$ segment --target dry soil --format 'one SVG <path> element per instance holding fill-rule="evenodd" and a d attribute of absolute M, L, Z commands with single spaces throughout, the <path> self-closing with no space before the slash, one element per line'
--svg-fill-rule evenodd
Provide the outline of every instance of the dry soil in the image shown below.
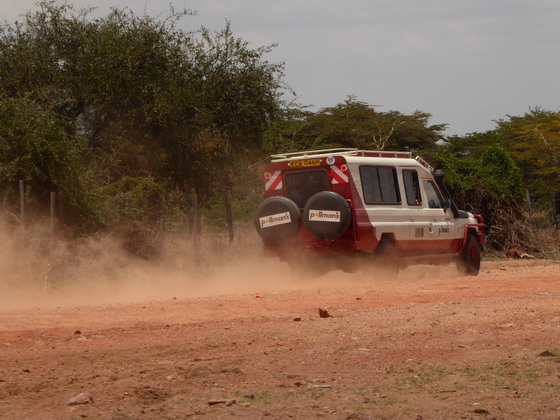
<path fill-rule="evenodd" d="M 11 297 L 4 291 L 4 307 L 0 309 L 0 419 L 194 419 L 199 418 L 294 419 L 560 419 L 560 264 L 556 261 L 484 261 L 479 277 L 460 277 L 452 267 L 410 267 L 395 281 L 380 276 L 335 272 L 319 279 L 298 278 L 280 266 L 264 266 L 252 273 L 259 281 L 247 282 L 242 271 L 222 275 L 228 282 L 198 280 L 197 287 L 166 286 L 166 293 L 158 294 L 158 287 L 147 289 L 144 295 L 129 287 L 125 293 L 97 296 L 94 288 L 72 296 L 47 289 L 42 296 Z M 326 310 L 321 318 L 319 308 Z"/>

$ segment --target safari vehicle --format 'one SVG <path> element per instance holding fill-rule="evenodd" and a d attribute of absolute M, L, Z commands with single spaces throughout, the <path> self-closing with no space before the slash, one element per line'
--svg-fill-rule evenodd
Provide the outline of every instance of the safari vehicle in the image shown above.
<path fill-rule="evenodd" d="M 441 265 L 455 262 L 461 274 L 477 276 L 480 266 L 480 247 L 485 241 L 483 217 L 457 209 L 443 182 L 443 173 L 432 168 L 420 158 L 406 152 L 369 151 L 354 149 L 330 149 L 272 155 L 264 170 L 264 200 L 256 211 L 255 226 L 263 241 L 265 255 L 278 257 L 289 262 L 325 257 L 324 261 L 337 261 L 344 270 L 356 268 L 360 261 L 375 262 L 394 275 L 401 269 L 411 264 L 430 264 Z"/>

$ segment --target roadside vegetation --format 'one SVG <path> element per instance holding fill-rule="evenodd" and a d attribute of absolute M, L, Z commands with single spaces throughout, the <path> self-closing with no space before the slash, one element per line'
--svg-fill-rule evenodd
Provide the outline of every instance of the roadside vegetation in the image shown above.
<path fill-rule="evenodd" d="M 488 224 L 489 248 L 501 252 L 511 247 L 555 259 L 560 253 L 560 113 L 536 108 L 497 122 L 494 130 L 462 136 L 445 136 L 446 124 L 430 124 L 431 114 L 421 111 L 406 115 L 397 111 L 384 112 L 352 95 L 338 104 L 314 112 L 291 100 L 295 93 L 284 83 L 284 63 L 270 63 L 266 56 L 275 45 L 254 48 L 235 35 L 229 22 L 216 34 L 204 28 L 179 29 L 179 22 L 187 22 L 192 12 L 172 10 L 166 18 L 140 17 L 127 10 L 114 9 L 104 17 L 92 17 L 92 10 L 78 10 L 66 3 L 42 0 L 37 11 L 28 13 L 19 21 L 0 25 L 0 196 L 5 231 L 41 229 L 50 222 L 49 240 L 80 241 L 96 235 L 117 237 L 129 254 L 146 259 L 159 258 L 173 235 L 193 237 L 195 247 L 202 231 L 228 235 L 231 241 L 241 225 L 250 223 L 262 193 L 261 164 L 270 153 L 342 147 L 412 151 L 446 172 L 446 179 L 460 208 L 482 214 Z M 50 247 L 42 245 L 42 254 Z"/>

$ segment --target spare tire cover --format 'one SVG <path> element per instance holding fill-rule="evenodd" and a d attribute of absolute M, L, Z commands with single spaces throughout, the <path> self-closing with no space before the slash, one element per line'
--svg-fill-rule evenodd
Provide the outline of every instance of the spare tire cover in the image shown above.
<path fill-rule="evenodd" d="M 303 213 L 304 225 L 311 235 L 320 240 L 331 240 L 337 238 L 347 231 L 351 220 L 351 209 L 349 204 L 342 196 L 337 193 L 329 191 L 321 191 L 312 196 L 306 204 Z"/>
<path fill-rule="evenodd" d="M 266 198 L 257 208 L 255 220 L 255 225 L 258 232 L 264 241 L 273 244 L 280 244 L 287 241 L 295 236 L 299 227 L 301 219 L 299 207 L 289 198 L 278 196 Z"/>

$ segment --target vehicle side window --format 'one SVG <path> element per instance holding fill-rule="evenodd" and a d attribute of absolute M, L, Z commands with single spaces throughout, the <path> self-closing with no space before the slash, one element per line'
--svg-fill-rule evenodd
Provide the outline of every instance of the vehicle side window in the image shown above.
<path fill-rule="evenodd" d="M 419 183 L 418 174 L 416 170 L 402 170 L 407 203 L 410 205 L 421 205 L 422 203 L 420 188 Z"/>
<path fill-rule="evenodd" d="M 434 181 L 429 181 L 425 180 L 424 183 L 424 188 L 426 193 L 428 204 L 430 208 L 444 208 L 444 203 L 439 191 L 435 185 Z"/>
<path fill-rule="evenodd" d="M 360 166 L 360 175 L 363 189 L 365 204 L 400 204 L 401 200 L 398 185 L 396 169 L 391 167 Z"/>
<path fill-rule="evenodd" d="M 327 172 L 324 170 L 313 170 L 311 171 L 306 171 L 286 173 L 284 177 L 286 192 L 286 196 L 295 202 L 299 208 L 303 208 L 309 198 L 318 192 L 328 190 L 330 185 Z"/>

